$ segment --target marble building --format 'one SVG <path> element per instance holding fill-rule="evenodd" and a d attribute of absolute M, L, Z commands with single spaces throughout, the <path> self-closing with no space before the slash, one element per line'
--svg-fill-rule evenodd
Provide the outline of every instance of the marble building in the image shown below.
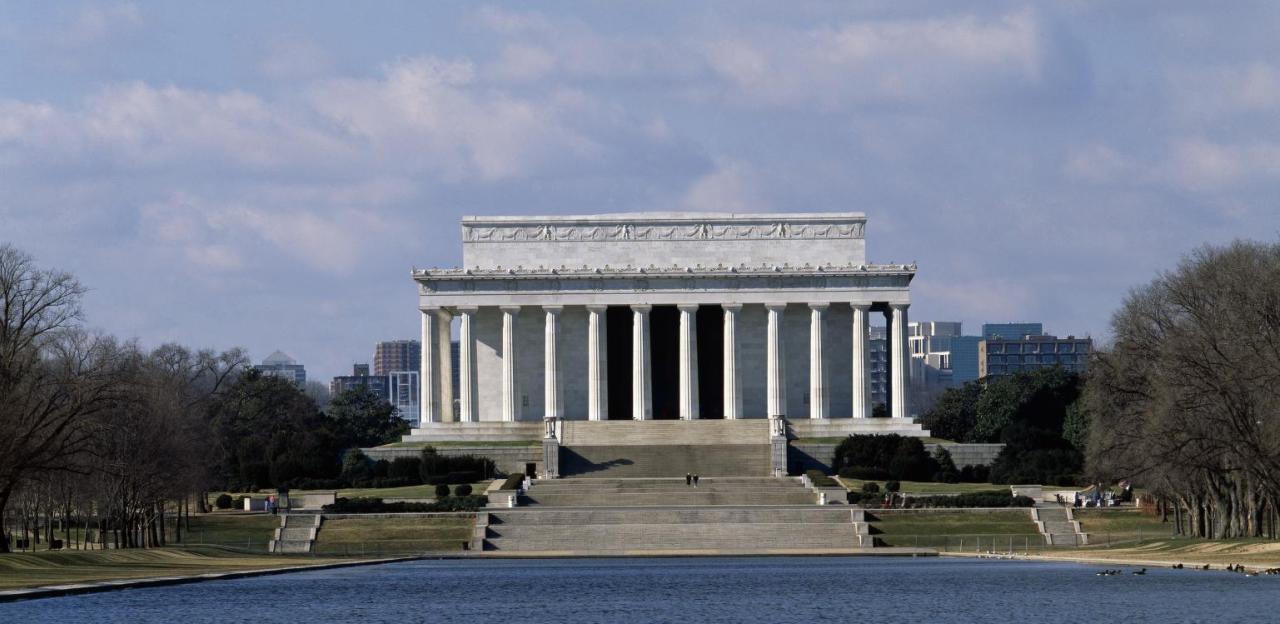
<path fill-rule="evenodd" d="M 564 421 L 766 419 L 823 423 L 822 432 L 891 431 L 922 436 L 909 405 L 910 359 L 907 330 L 913 264 L 868 264 L 865 245 L 866 217 L 860 213 L 733 214 L 725 213 L 637 213 L 578 216 L 465 217 L 461 224 L 463 267 L 415 269 L 422 331 L 420 403 L 422 424 L 413 434 L 423 441 L 460 423 L 533 423 Z M 873 419 L 869 380 L 870 326 L 874 315 L 883 315 L 888 345 L 888 418 Z M 460 342 L 455 396 L 449 345 L 454 334 Z"/>

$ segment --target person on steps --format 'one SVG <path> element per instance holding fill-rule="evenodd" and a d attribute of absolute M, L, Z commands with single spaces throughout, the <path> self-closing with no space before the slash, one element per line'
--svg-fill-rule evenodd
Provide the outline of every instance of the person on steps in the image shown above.
<path fill-rule="evenodd" d="M 698 487 L 699 479 L 699 475 L 695 474 L 694 474 L 692 478 L 693 485 L 695 488 Z"/>
<path fill-rule="evenodd" d="M 690 486 L 692 484 L 693 478 L 691 473 L 686 473 L 686 486 Z"/>

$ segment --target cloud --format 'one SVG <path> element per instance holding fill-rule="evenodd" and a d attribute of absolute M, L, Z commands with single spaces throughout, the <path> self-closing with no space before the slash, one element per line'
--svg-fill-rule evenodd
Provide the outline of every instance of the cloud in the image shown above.
<path fill-rule="evenodd" d="M 1036 17 L 1026 10 L 986 19 L 970 16 L 939 18 L 864 20 L 807 29 L 769 29 L 723 36 L 707 43 L 703 49 L 709 67 L 728 87 L 727 99 L 772 106 L 834 108 L 875 102 L 918 103 L 939 98 L 956 98 L 1011 87 L 1036 86 L 1044 77 L 1046 37 Z"/>
<path fill-rule="evenodd" d="M 274 40 L 269 44 L 268 49 L 260 63 L 260 71 L 267 77 L 279 79 L 300 79 L 313 78 L 325 75 L 332 69 L 333 59 L 329 51 L 310 40 L 297 37 L 283 37 Z"/>
<path fill-rule="evenodd" d="M 1273 182 L 1280 178 L 1280 144 L 1261 141 L 1237 144 L 1219 143 L 1201 138 L 1189 138 L 1176 141 L 1172 146 L 1167 160 L 1163 165 L 1163 173 L 1170 183 L 1191 190 L 1220 190 L 1231 186 L 1259 180 L 1269 180 Z"/>
<path fill-rule="evenodd" d="M 1103 143 L 1093 143 L 1069 148 L 1063 168 L 1064 174 L 1069 178 L 1077 180 L 1098 183 L 1118 180 L 1133 172 L 1134 165 L 1128 159 L 1113 148 Z"/>
<path fill-rule="evenodd" d="M 726 163 L 719 166 L 713 171 L 696 179 L 686 192 L 681 203 L 689 210 L 703 212 L 757 212 L 767 209 L 767 204 L 762 198 L 754 181 L 757 177 L 744 163 Z"/>
<path fill-rule="evenodd" d="M 1167 76 L 1171 92 L 1170 101 L 1182 115 L 1213 120 L 1225 116 L 1248 113 L 1280 114 L 1280 71 L 1272 64 L 1260 62 L 1236 65 L 1198 66 L 1192 67 L 1180 66 L 1170 69 Z"/>
<path fill-rule="evenodd" d="M 68 47 L 82 47 L 101 43 L 116 35 L 132 32 L 143 24 L 142 15 L 136 4 L 132 3 L 90 4 L 84 6 L 76 13 L 75 17 L 65 29 L 55 35 L 57 42 Z"/>

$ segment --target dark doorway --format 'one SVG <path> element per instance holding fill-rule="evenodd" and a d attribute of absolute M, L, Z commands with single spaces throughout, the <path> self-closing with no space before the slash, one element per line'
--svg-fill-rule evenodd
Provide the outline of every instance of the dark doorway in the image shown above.
<path fill-rule="evenodd" d="M 698 310 L 696 317 L 698 360 L 698 379 L 700 419 L 720 419 L 724 418 L 723 399 L 723 309 L 718 305 L 702 305 Z"/>
<path fill-rule="evenodd" d="M 632 312 L 629 306 L 609 306 L 606 311 L 606 340 L 608 353 L 607 380 L 607 404 L 609 420 L 632 420 L 632 388 L 631 384 L 632 358 Z"/>
<path fill-rule="evenodd" d="M 675 306 L 654 306 L 650 314 L 650 336 L 653 419 L 679 419 L 679 312 Z"/>

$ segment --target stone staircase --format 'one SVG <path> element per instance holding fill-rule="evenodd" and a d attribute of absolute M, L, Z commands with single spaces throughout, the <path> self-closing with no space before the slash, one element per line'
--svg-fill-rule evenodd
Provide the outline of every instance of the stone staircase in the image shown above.
<path fill-rule="evenodd" d="M 468 422 L 426 423 L 417 428 L 411 429 L 410 433 L 402 437 L 402 442 L 479 442 L 535 441 L 543 437 L 544 425 L 539 421 L 522 421 L 520 422 Z"/>
<path fill-rule="evenodd" d="M 729 477 L 701 478 L 698 487 L 687 486 L 683 477 L 676 478 L 623 479 L 617 478 L 593 478 L 538 480 L 520 497 L 520 504 L 544 507 L 617 507 L 759 505 L 814 505 L 817 501 L 816 493 L 802 485 L 799 478 L 743 477 Z"/>
<path fill-rule="evenodd" d="M 585 554 L 608 555 L 703 553 L 734 554 L 840 553 L 872 547 L 872 541 L 862 510 L 845 507 L 748 507 L 713 506 L 686 508 L 570 509 L 537 508 L 494 511 L 482 514 L 476 530 L 482 550 L 491 554 Z"/>
<path fill-rule="evenodd" d="M 687 485 L 683 477 L 638 479 L 564 479 L 535 481 L 520 501 L 528 506 L 514 509 L 488 509 L 478 515 L 473 548 L 497 555 L 564 554 L 735 554 L 840 553 L 874 546 L 863 510 L 840 505 L 816 506 L 817 495 L 797 478 L 747 477 L 702 478 L 697 488 Z"/>
<path fill-rule="evenodd" d="M 1081 530 L 1080 523 L 1074 520 L 1070 508 L 1057 505 L 1045 504 L 1036 506 L 1031 508 L 1032 518 L 1049 546 L 1080 546 L 1088 544 L 1088 535 Z"/>
<path fill-rule="evenodd" d="M 739 420 L 647 421 L 564 421 L 562 425 L 559 474 L 563 476 L 615 478 L 683 477 L 687 472 L 707 476 L 768 475 L 771 470 L 768 421 L 764 419 Z"/>
<path fill-rule="evenodd" d="M 278 554 L 301 553 L 310 553 L 320 528 L 322 519 L 320 514 L 283 514 L 281 518 L 281 526 L 275 530 L 273 538 L 268 547 L 269 552 Z"/>

